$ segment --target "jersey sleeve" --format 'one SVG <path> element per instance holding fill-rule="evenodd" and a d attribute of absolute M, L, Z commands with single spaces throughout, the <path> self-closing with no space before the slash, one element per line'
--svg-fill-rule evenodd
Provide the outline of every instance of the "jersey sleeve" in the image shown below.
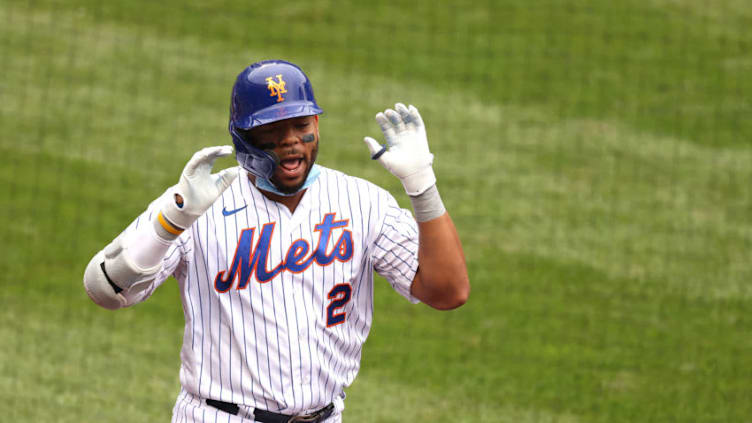
<path fill-rule="evenodd" d="M 413 280 L 418 269 L 418 227 L 410 211 L 400 208 L 395 199 L 388 192 L 385 196 L 384 218 L 374 243 L 371 256 L 376 272 L 387 280 L 396 291 L 413 303 L 421 302 L 409 293 Z"/>
<path fill-rule="evenodd" d="M 150 297 L 158 287 L 172 275 L 179 279 L 185 271 L 186 265 L 186 258 L 189 252 L 190 238 L 190 231 L 185 231 L 169 247 L 162 261 L 162 267 L 157 273 L 154 280 L 146 288 L 136 292 L 132 290 L 126 290 L 121 293 L 127 300 L 126 306 L 131 306 L 144 301 Z M 152 220 L 159 211 L 157 205 L 162 204 L 162 196 L 150 204 L 148 208 L 134 221 L 125 229 L 124 235 L 144 228 L 144 225 L 152 225 Z M 131 249 L 139 247 L 135 245 L 130 247 Z"/>

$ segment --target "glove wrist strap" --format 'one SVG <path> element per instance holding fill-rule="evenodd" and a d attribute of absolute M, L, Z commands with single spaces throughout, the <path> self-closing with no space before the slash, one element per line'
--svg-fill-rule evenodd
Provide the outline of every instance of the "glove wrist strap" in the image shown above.
<path fill-rule="evenodd" d="M 431 165 L 429 165 L 416 172 L 402 178 L 401 181 L 406 192 L 409 196 L 418 196 L 424 192 L 432 186 L 436 184 L 436 178 Z"/>
<path fill-rule="evenodd" d="M 446 211 L 435 183 L 422 193 L 416 196 L 409 196 L 415 213 L 416 220 L 419 222 L 425 222 L 442 216 Z"/>

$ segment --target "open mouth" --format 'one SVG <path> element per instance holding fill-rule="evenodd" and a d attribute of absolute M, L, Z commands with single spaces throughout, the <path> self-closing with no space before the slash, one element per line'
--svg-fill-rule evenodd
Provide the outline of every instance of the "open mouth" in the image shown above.
<path fill-rule="evenodd" d="M 280 161 L 280 167 L 283 172 L 285 176 L 293 177 L 303 170 L 303 164 L 304 162 L 302 158 L 288 158 Z"/>

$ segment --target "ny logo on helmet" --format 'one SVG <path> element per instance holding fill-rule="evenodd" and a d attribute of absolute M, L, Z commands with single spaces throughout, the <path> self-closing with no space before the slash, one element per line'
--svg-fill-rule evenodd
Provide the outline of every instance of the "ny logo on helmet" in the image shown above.
<path fill-rule="evenodd" d="M 268 77 L 265 79 L 268 85 L 267 86 L 270 92 L 270 96 L 277 96 L 277 102 L 281 102 L 284 101 L 284 97 L 282 97 L 282 94 L 288 92 L 285 88 L 285 82 L 282 78 L 282 74 L 278 74 L 276 83 L 272 77 Z"/>

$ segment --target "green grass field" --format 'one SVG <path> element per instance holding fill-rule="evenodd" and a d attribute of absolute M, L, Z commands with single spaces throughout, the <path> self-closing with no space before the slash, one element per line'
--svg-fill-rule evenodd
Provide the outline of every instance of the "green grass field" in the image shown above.
<path fill-rule="evenodd" d="M 310 75 L 323 109 L 320 163 L 369 179 L 391 190 L 405 207 L 409 204 L 398 181 L 370 160 L 361 137 L 380 135 L 372 115 L 399 100 L 417 105 L 426 121 L 440 189 L 464 243 L 472 285 L 471 301 L 458 310 L 444 313 L 406 303 L 381 280 L 377 288 L 375 323 L 364 351 L 361 374 L 347 391 L 345 422 L 752 422 L 752 30 L 752 8 L 743 0 L 682 0 L 410 1 L 300 2 L 178 1 L 6 0 L 0 4 L 0 263 L 0 421 L 113 422 L 168 421 L 177 392 L 182 315 L 177 286 L 168 282 L 145 304 L 113 313 L 96 307 L 85 295 L 80 281 L 88 260 L 177 178 L 194 149 L 231 142 L 226 130 L 230 90 L 238 71 L 255 60 L 281 57 L 300 64 Z"/>

